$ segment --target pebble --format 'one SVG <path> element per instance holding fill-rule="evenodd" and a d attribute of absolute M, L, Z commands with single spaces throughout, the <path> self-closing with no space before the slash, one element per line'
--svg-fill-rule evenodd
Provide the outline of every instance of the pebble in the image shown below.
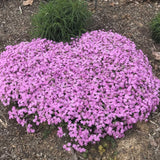
<path fill-rule="evenodd" d="M 152 136 L 149 136 L 149 140 L 151 145 L 155 147 L 157 146 L 157 144 Z"/>
<path fill-rule="evenodd" d="M 141 22 L 137 22 L 137 24 L 139 27 L 143 27 L 144 26 Z"/>
<path fill-rule="evenodd" d="M 105 157 L 102 157 L 102 160 L 107 160 L 107 157 L 103 156 Z"/>

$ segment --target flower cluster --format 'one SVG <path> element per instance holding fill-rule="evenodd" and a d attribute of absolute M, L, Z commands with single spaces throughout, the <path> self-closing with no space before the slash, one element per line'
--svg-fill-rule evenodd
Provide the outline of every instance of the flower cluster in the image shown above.
<path fill-rule="evenodd" d="M 62 129 L 61 124 L 66 124 L 66 129 L 71 141 L 63 146 L 66 150 L 74 149 L 81 152 L 85 152 L 85 147 L 90 143 L 94 143 L 108 135 L 112 136 L 115 138 L 120 138 L 124 136 L 124 132 L 129 129 L 138 121 L 146 120 L 152 111 L 156 110 L 159 103 L 159 96 L 160 80 L 153 75 L 151 66 L 147 58 L 141 50 L 137 50 L 135 44 L 125 37 L 110 31 L 106 32 L 101 30 L 84 33 L 80 39 L 76 39 L 70 43 L 58 43 L 44 39 L 35 39 L 30 42 L 23 42 L 14 46 L 7 46 L 5 51 L 0 54 L 0 98 L 3 104 L 7 106 L 12 101 L 18 102 L 18 106 L 13 106 L 9 113 L 9 119 L 16 119 L 19 124 L 27 126 L 27 132 L 34 132 L 33 126 L 46 122 L 50 125 L 54 125 L 59 126 L 57 134 L 60 138 L 66 135 Z"/>

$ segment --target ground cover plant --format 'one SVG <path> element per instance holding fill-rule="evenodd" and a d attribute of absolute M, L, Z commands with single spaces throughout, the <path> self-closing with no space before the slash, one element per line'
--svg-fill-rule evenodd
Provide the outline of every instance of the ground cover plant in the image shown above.
<path fill-rule="evenodd" d="M 61 41 L 65 42 L 71 40 L 71 37 L 81 36 L 82 33 L 86 32 L 86 27 L 88 26 L 91 13 L 87 8 L 87 4 L 85 1 L 75 0 L 50 0 L 49 2 L 40 4 L 39 10 L 37 14 L 33 15 L 32 20 L 32 32 L 33 37 L 38 37 L 45 38 L 59 42 Z"/>
<path fill-rule="evenodd" d="M 107 135 L 117 138 L 123 137 L 125 132 L 132 127 L 134 123 L 147 119 L 151 112 L 156 110 L 159 103 L 159 96 L 160 80 L 153 75 L 151 66 L 147 57 L 143 54 L 141 50 L 137 50 L 135 44 L 125 37 L 110 31 L 106 32 L 101 30 L 89 32 L 82 35 L 80 39 L 75 39 L 71 44 L 62 42 L 58 43 L 44 39 L 33 39 L 32 42 L 23 42 L 14 46 L 7 46 L 5 51 L 0 54 L 0 99 L 5 106 L 9 105 L 11 101 L 17 102 L 18 106 L 13 106 L 9 113 L 9 119 L 15 119 L 21 125 L 27 127 L 27 132 L 35 132 L 34 126 L 46 122 L 50 125 L 56 125 L 58 129 L 56 134 L 60 137 L 69 136 L 70 141 L 62 147 L 68 151 L 72 148 L 80 152 L 85 152 L 85 147 L 90 143 L 95 143 Z"/>

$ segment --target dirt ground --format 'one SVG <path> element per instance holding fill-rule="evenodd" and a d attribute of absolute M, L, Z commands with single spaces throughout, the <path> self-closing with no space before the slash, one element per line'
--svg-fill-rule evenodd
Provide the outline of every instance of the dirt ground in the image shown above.
<path fill-rule="evenodd" d="M 45 125 L 41 126 L 35 134 L 27 134 L 25 130 L 13 120 L 8 120 L 8 109 L 1 104 L 0 105 L 0 160 L 79 160 L 83 159 L 88 160 L 159 160 L 160 154 L 160 105 L 158 110 L 150 116 L 149 121 L 136 124 L 133 128 L 127 132 L 125 138 L 117 140 L 113 140 L 109 136 L 96 145 L 88 146 L 88 154 L 73 153 L 75 152 L 68 153 L 61 148 L 65 140 L 66 139 L 59 139 L 56 135 L 56 130 Z M 99 0 L 97 8 L 95 11 L 93 2 L 89 2 L 89 7 L 93 14 L 93 19 L 92 23 L 88 29 L 89 31 L 99 29 L 111 30 L 119 33 L 129 38 L 136 43 L 138 49 L 141 49 L 148 57 L 156 76 L 160 77 L 160 61 L 155 60 L 152 54 L 153 51 L 160 52 L 160 44 L 155 44 L 151 38 L 151 34 L 149 28 L 149 24 L 151 20 L 160 10 L 160 0 L 147 0 Z M 31 6 L 23 6 L 22 4 L 23 0 L 0 0 L 0 52 L 4 50 L 5 46 L 18 43 L 22 41 L 31 41 L 30 31 L 31 25 L 30 19 L 31 15 L 37 12 L 40 0 L 35 0 Z"/>

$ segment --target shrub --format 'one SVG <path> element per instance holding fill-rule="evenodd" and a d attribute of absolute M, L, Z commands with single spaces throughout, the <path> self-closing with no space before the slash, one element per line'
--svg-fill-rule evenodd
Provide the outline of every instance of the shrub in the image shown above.
<path fill-rule="evenodd" d="M 131 128 L 138 121 L 146 120 L 152 111 L 156 110 L 159 103 L 159 96 L 160 80 L 153 75 L 151 66 L 147 58 L 141 50 L 137 50 L 135 44 L 125 37 L 111 31 L 107 32 L 99 30 L 83 34 L 81 38 L 76 40 L 69 44 L 62 42 L 58 43 L 44 39 L 35 39 L 30 42 L 23 42 L 14 46 L 7 46 L 5 51 L 0 54 L 0 99 L 4 105 L 9 105 L 11 101 L 17 102 L 19 106 L 13 106 L 9 113 L 9 119 L 14 119 L 23 126 L 26 125 L 28 132 L 35 132 L 33 126 L 46 122 L 50 125 L 56 125 L 58 129 L 57 133 L 59 137 L 69 136 L 71 141 L 64 145 L 65 150 L 70 150 L 70 146 L 83 153 L 87 144 L 96 142 L 108 135 L 116 138 L 120 138 L 124 136 L 124 132 Z M 66 126 L 65 130 L 61 125 Z"/>
<path fill-rule="evenodd" d="M 73 37 L 79 36 L 86 31 L 87 24 L 89 23 L 89 19 L 91 15 L 91 14 L 87 9 L 87 4 L 85 1 L 79 0 L 52 0 L 47 3 L 41 3 L 39 10 L 39 12 L 32 17 L 32 27 L 33 25 L 32 35 L 37 38 L 37 37 L 46 38 L 50 40 L 53 40 L 58 42 L 63 41 L 63 42 L 70 41 L 70 38 Z"/>
<path fill-rule="evenodd" d="M 150 26 L 152 34 L 152 38 L 155 42 L 159 43 L 160 41 L 160 13 L 156 15 L 154 19 L 152 19 Z"/>

